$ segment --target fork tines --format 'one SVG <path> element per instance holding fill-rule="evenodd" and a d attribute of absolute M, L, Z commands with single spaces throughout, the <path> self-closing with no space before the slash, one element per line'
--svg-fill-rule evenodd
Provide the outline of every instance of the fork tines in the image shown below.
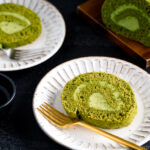
<path fill-rule="evenodd" d="M 58 111 L 54 108 L 45 102 L 43 103 L 45 104 L 40 105 L 39 108 L 36 109 L 49 121 L 53 124 L 57 126 L 61 127 L 71 121 L 71 119 L 65 115 Z"/>

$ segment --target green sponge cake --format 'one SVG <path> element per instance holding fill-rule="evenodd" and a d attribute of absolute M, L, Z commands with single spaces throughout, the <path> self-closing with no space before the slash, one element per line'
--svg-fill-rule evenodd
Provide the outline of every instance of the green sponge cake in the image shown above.
<path fill-rule="evenodd" d="M 36 14 L 32 11 L 29 9 L 19 5 L 10 3 L 0 4 L 0 49 L 1 47 L 6 48 L 12 48 L 20 46 L 31 43 L 32 42 L 40 35 L 41 31 L 41 23 L 40 19 L 37 14 Z"/>
<path fill-rule="evenodd" d="M 99 72 L 101 73 L 92 72 L 94 73 L 88 73 L 82 74 L 69 81 L 65 86 L 62 92 L 61 99 L 62 99 L 62 103 L 66 111 L 71 118 L 83 120 L 86 122 L 99 127 L 108 129 L 119 128 L 126 126 L 127 126 L 132 122 L 134 118 L 137 113 L 137 106 L 134 93 L 133 92 L 129 84 L 123 80 L 111 74 L 105 73 Z"/>
<path fill-rule="evenodd" d="M 102 6 L 101 12 L 102 14 L 102 19 L 105 25 L 110 29 L 116 33 L 124 36 L 128 38 L 139 42 L 148 47 L 150 47 L 150 0 L 105 0 Z"/>

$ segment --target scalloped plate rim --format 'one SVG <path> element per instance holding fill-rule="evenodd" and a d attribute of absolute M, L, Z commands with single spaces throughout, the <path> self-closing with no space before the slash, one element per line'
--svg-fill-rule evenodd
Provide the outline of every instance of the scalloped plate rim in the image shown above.
<path fill-rule="evenodd" d="M 36 87 L 33 95 L 32 106 L 33 114 L 38 125 L 43 132 L 50 138 L 61 145 L 65 147 L 73 149 L 71 148 L 73 147 L 63 144 L 65 143 L 61 142 L 50 135 L 45 130 L 41 125 L 37 118 L 39 118 L 36 115 L 34 106 L 35 100 L 34 102 L 35 94 L 38 88 L 44 79 L 52 72 L 60 66 L 67 63 L 78 60 L 86 59 L 90 59 L 90 58 L 94 59 L 98 58 L 99 59 L 108 59 L 117 60 L 129 65 L 133 66 L 137 69 L 146 74 L 145 75 L 150 78 L 150 75 L 143 69 L 136 65 L 129 62 L 128 61 L 117 58 L 106 56 L 86 56 L 84 57 L 80 57 L 69 60 L 62 63 L 53 68 L 46 73 L 39 82 Z M 140 146 L 144 144 L 150 140 L 150 135 L 148 136 L 146 136 L 148 137 L 144 139 L 146 140 L 144 140 L 139 144 Z M 79 149 L 75 148 L 78 150 L 81 150 Z"/>
<path fill-rule="evenodd" d="M 42 3 L 46 3 L 45 4 L 49 5 L 54 8 L 54 9 L 60 16 L 62 20 L 64 28 L 64 37 L 63 37 L 61 42 L 60 40 L 60 44 L 57 45 L 57 48 L 56 46 L 54 50 L 53 48 L 53 52 L 52 52 L 48 55 L 44 57 L 36 62 L 32 63 L 31 65 L 29 64 L 25 65 L 27 66 L 12 68 L 0 68 L 0 71 L 3 72 L 7 71 L 8 72 L 13 71 L 17 71 L 26 69 L 34 67 L 41 64 L 42 63 L 46 61 L 56 54 L 59 50 L 63 44 L 65 39 L 66 33 L 66 26 L 64 18 L 61 13 L 57 8 L 57 7 L 50 2 L 49 2 L 45 0 L 38 0 Z M 6 1 L 5 3 L 7 3 Z"/>

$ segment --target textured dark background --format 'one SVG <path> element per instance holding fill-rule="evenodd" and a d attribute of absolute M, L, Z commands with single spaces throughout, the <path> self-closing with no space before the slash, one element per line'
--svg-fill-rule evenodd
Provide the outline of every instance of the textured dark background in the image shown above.
<path fill-rule="evenodd" d="M 32 99 L 34 90 L 38 83 L 45 74 L 54 67 L 59 64 L 68 60 L 79 57 L 86 56 L 109 56 L 119 58 L 130 62 L 135 63 L 133 59 L 131 58 L 118 47 L 105 38 L 103 34 L 99 34 L 94 31 L 88 24 L 77 15 L 76 11 L 77 5 L 78 5 L 86 0 L 48 0 L 52 3 L 58 8 L 64 17 L 66 24 L 67 30 L 66 37 L 64 43 L 58 52 L 51 58 L 47 61 L 35 67 L 28 69 L 20 71 L 12 72 L 4 72 L 9 76 L 15 81 L 17 88 L 17 94 L 14 102 L 10 110 L 6 116 L 0 120 L 0 150 L 57 150 L 61 150 L 66 149 L 47 137 L 41 130 L 38 126 L 34 118 L 32 110 Z M 150 149 L 150 142 L 144 145 Z M 150 72 L 150 69 L 145 70 Z"/>

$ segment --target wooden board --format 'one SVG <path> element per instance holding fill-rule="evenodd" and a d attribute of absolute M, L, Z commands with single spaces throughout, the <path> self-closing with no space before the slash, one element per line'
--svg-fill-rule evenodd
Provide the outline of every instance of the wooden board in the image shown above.
<path fill-rule="evenodd" d="M 105 0 L 88 0 L 88 1 L 78 6 L 77 11 L 78 9 L 78 14 L 80 15 L 89 23 L 94 27 L 101 32 L 102 32 L 102 28 L 104 32 L 103 32 L 105 36 L 115 43 L 119 46 L 126 52 L 131 56 L 137 60 L 137 64 L 143 67 L 149 67 L 150 65 L 150 48 L 146 47 L 139 43 L 128 39 L 119 35 L 118 35 L 111 31 L 107 29 L 106 28 L 102 21 L 101 16 L 101 7 L 104 1 Z"/>

